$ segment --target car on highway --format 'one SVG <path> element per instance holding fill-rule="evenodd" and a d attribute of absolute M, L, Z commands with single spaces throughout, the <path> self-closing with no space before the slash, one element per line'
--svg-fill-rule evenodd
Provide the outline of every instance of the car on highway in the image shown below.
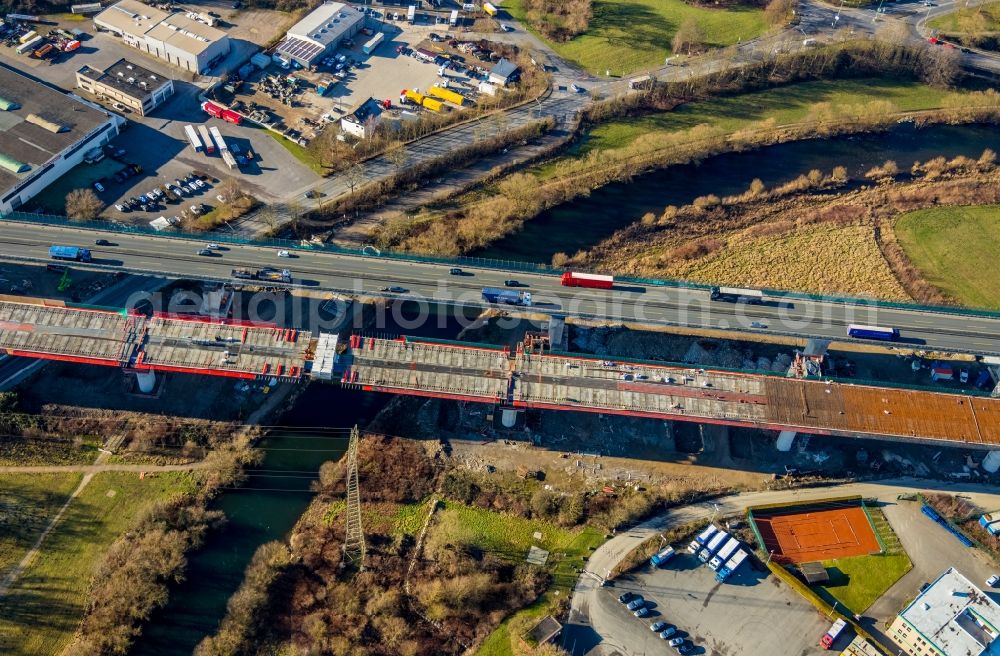
<path fill-rule="evenodd" d="M 290 258 L 291 256 L 288 250 L 279 250 L 276 255 L 280 258 Z"/>
<path fill-rule="evenodd" d="M 98 239 L 96 240 L 95 241 L 95 245 L 98 246 L 112 246 L 111 242 L 105 239 Z"/>
<path fill-rule="evenodd" d="M 626 604 L 633 600 L 635 598 L 635 594 L 631 592 L 627 591 L 618 597 L 619 603 Z"/>
<path fill-rule="evenodd" d="M 214 256 L 216 255 L 215 251 L 209 248 L 204 248 L 199 250 L 197 254 L 200 256 Z"/>
<path fill-rule="evenodd" d="M 204 248 L 211 250 L 217 250 L 221 247 L 216 243 L 210 243 Z"/>
<path fill-rule="evenodd" d="M 400 294 L 407 293 L 408 289 L 402 287 L 396 286 L 389 287 L 383 287 L 378 291 Z"/>
<path fill-rule="evenodd" d="M 509 280 L 504 280 L 504 283 L 503 283 L 505 287 L 520 287 L 521 285 L 522 284 L 518 281 L 513 279 L 507 279 Z"/>
<path fill-rule="evenodd" d="M 991 576 L 986 580 L 986 587 L 995 587 L 1000 581 L 1000 575 L 995 574 Z"/>
<path fill-rule="evenodd" d="M 757 321 L 754 321 L 750 323 L 751 328 L 763 329 L 767 328 L 767 325 L 761 322 Z"/>
<path fill-rule="evenodd" d="M 581 93 L 585 90 L 583 88 L 574 83 L 570 85 L 571 90 L 575 93 Z"/>
<path fill-rule="evenodd" d="M 451 275 L 460 276 L 464 275 L 464 273 L 462 269 L 457 267 L 452 267 L 449 271 L 450 276 Z"/>

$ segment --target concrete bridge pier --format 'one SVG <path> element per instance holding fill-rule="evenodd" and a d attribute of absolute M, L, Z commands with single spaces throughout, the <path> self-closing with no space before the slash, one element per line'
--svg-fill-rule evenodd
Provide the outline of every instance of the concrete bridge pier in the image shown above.
<path fill-rule="evenodd" d="M 1000 451 L 990 451 L 986 456 L 982 462 L 981 465 L 984 470 L 990 473 L 996 473 L 1000 468 Z"/>
<path fill-rule="evenodd" d="M 147 371 L 137 371 L 136 376 L 137 384 L 140 391 L 145 394 L 150 394 L 154 391 L 156 380 L 155 373 L 152 369 Z"/>

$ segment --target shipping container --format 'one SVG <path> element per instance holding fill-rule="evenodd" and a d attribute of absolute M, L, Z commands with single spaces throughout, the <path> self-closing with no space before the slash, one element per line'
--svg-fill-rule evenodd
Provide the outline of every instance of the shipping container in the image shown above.
<path fill-rule="evenodd" d="M 432 98 L 424 97 L 422 104 L 422 106 L 428 109 L 436 112 L 440 112 L 444 107 L 443 103 L 439 100 Z"/>
<path fill-rule="evenodd" d="M 458 20 L 458 10 L 452 10 L 450 15 L 449 22 L 449 26 L 457 26 Z"/>
<path fill-rule="evenodd" d="M 716 575 L 716 580 L 719 582 L 723 582 L 739 569 L 745 561 L 748 555 L 746 551 L 740 549 L 733 554 L 731 558 L 726 562 L 724 566 L 720 568 Z"/>
<path fill-rule="evenodd" d="M 222 118 L 223 114 L 223 108 L 213 103 L 206 101 L 202 103 L 201 107 L 203 111 L 216 118 Z"/>
<path fill-rule="evenodd" d="M 731 537 L 711 560 L 709 563 L 709 567 L 713 570 L 717 571 L 721 567 L 722 567 L 739 547 L 739 541 L 736 537 Z"/>
<path fill-rule="evenodd" d="M 16 53 L 20 55 L 30 52 L 37 48 L 44 42 L 44 38 L 40 36 L 36 36 L 32 39 L 23 43 L 16 48 Z"/>
<path fill-rule="evenodd" d="M 225 141 L 218 128 L 213 125 L 209 130 L 209 131 L 220 153 L 224 152 L 228 149 Z"/>
<path fill-rule="evenodd" d="M 367 42 L 363 45 L 362 50 L 364 54 L 371 55 L 383 41 L 385 36 L 383 32 L 379 32 Z"/>

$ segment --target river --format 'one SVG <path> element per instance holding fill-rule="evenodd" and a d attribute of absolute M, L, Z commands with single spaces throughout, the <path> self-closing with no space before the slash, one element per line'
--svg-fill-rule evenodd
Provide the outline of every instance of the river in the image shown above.
<path fill-rule="evenodd" d="M 190 555 L 185 581 L 171 588 L 167 606 L 155 613 L 129 653 L 138 656 L 189 656 L 202 637 L 214 633 L 225 612 L 228 600 L 241 584 L 244 571 L 256 549 L 263 543 L 285 537 L 311 501 L 310 485 L 324 462 L 339 459 L 347 448 L 347 437 L 343 429 L 355 425 L 365 426 L 393 396 L 389 395 L 342 389 L 339 385 L 316 383 L 304 390 L 290 410 L 276 421 L 281 427 L 270 430 L 259 446 L 264 452 L 264 459 L 242 487 L 222 492 L 211 505 L 225 513 L 228 521 L 221 530 L 211 533 L 204 546 Z M 407 326 L 404 332 L 389 318 L 384 332 L 453 339 L 460 330 L 459 322 L 450 316 L 444 321 L 431 320 L 421 327 L 410 328 L 411 313 L 404 309 L 399 319 Z"/>
<path fill-rule="evenodd" d="M 592 247 L 618 230 L 638 221 L 648 211 L 658 215 L 669 205 L 682 206 L 690 203 L 697 197 L 712 194 L 723 196 L 741 193 L 747 189 L 754 178 L 759 178 L 769 187 L 817 168 L 827 174 L 836 166 L 845 166 L 852 177 L 857 178 L 874 165 L 893 159 L 905 171 L 916 161 L 924 161 L 939 156 L 951 157 L 962 155 L 978 158 L 986 147 L 1000 151 L 1000 131 L 988 126 L 937 126 L 917 130 L 911 123 L 903 123 L 888 132 L 820 140 L 808 140 L 767 147 L 755 151 L 721 155 L 697 164 L 670 167 L 636 177 L 632 182 L 610 184 L 595 190 L 589 195 L 552 208 L 526 223 L 522 230 L 470 255 L 487 258 L 549 263 L 556 252 L 571 254 Z"/>

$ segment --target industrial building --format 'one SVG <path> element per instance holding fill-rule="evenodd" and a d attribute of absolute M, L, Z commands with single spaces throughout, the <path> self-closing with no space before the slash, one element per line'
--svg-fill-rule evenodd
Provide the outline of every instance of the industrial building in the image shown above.
<path fill-rule="evenodd" d="M 382 105 L 375 99 L 369 98 L 352 112 L 341 119 L 341 127 L 343 132 L 362 139 L 371 138 L 380 122 L 382 113 Z"/>
<path fill-rule="evenodd" d="M 996 640 L 1000 631 L 1000 606 L 954 568 L 949 568 L 927 587 L 897 615 L 887 634 L 901 649 L 903 653 L 913 656 L 976 656 L 996 653 L 1000 645 Z"/>
<path fill-rule="evenodd" d="M 501 86 L 505 86 L 515 81 L 519 76 L 519 67 L 512 62 L 502 57 L 491 70 L 489 74 L 488 82 Z"/>
<path fill-rule="evenodd" d="M 85 91 L 99 98 L 104 98 L 121 103 L 131 110 L 143 116 L 148 114 L 172 95 L 174 91 L 173 81 L 129 61 L 122 59 L 103 71 L 84 66 L 76 72 L 77 85 Z"/>
<path fill-rule="evenodd" d="M 348 6 L 338 2 L 326 2 L 318 7 L 288 30 L 285 37 L 274 51 L 284 59 L 294 61 L 306 68 L 313 65 L 328 53 L 335 51 L 342 41 L 356 35 L 365 25 L 365 15 L 361 9 Z"/>
<path fill-rule="evenodd" d="M 83 161 L 87 152 L 108 142 L 117 135 L 125 119 L 99 107 L 30 79 L 9 68 L 0 66 L 0 214 L 8 213 L 21 207 L 55 180 Z"/>
<path fill-rule="evenodd" d="M 134 0 L 121 0 L 93 18 L 95 27 L 121 37 L 124 43 L 193 73 L 206 74 L 230 52 L 229 37 L 222 31 L 208 25 L 193 14 L 169 13 Z"/>

